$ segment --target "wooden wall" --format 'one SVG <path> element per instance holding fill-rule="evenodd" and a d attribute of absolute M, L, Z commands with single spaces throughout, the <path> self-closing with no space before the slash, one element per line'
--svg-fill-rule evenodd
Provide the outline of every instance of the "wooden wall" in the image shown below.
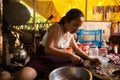
<path fill-rule="evenodd" d="M 111 32 L 111 25 L 113 23 L 108 21 L 108 22 L 95 21 L 85 21 L 82 26 L 81 29 L 91 30 L 95 30 L 102 29 L 103 33 L 102 31 L 102 39 L 106 41 L 109 41 L 109 39 Z"/>

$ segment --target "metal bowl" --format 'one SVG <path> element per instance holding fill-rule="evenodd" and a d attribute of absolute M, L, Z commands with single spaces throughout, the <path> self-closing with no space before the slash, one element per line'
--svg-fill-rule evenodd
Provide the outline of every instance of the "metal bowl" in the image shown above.
<path fill-rule="evenodd" d="M 64 66 L 66 67 L 61 67 L 54 70 L 49 74 L 49 80 L 92 80 L 92 73 L 88 70 L 84 68 L 80 67 L 70 66 Z"/>

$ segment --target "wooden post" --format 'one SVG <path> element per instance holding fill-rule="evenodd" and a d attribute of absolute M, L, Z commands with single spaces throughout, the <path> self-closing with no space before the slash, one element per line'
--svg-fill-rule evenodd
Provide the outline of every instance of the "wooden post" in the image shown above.
<path fill-rule="evenodd" d="M 85 11 L 85 20 L 87 20 L 87 12 L 88 0 L 86 0 Z"/>
<path fill-rule="evenodd" d="M 2 4 L 2 0 L 0 0 L 0 64 L 2 60 L 1 57 L 2 59 L 2 45 L 3 47 L 2 40 L 2 11 L 3 5 Z"/>
<path fill-rule="evenodd" d="M 21 0 L 10 0 L 10 2 L 19 2 Z"/>
<path fill-rule="evenodd" d="M 34 53 L 36 53 L 36 44 L 35 35 L 36 27 L 35 29 L 36 23 L 36 5 L 35 7 L 36 0 L 33 0 L 33 21 L 34 33 L 34 44 L 33 42 L 34 49 Z"/>
<path fill-rule="evenodd" d="M 3 39 L 2 44 L 3 44 L 2 49 L 3 49 L 2 54 L 2 64 L 5 65 L 6 65 L 6 56 L 9 52 L 8 38 L 8 34 L 11 32 L 8 30 L 9 25 L 10 26 L 4 19 L 3 17 L 2 21 L 2 35 Z M 10 0 L 3 0 L 3 4 L 2 2 L 3 6 L 3 15 L 4 17 L 4 6 L 10 2 Z"/>

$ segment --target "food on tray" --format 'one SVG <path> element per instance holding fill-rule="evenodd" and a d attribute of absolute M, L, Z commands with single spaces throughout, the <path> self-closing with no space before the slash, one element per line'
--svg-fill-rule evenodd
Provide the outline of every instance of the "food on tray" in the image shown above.
<path fill-rule="evenodd" d="M 114 72 L 114 69 L 110 69 L 102 68 L 103 67 L 100 68 L 95 70 L 95 73 L 101 76 L 105 76 L 110 75 Z"/>
<path fill-rule="evenodd" d="M 120 55 L 119 54 L 111 53 L 105 57 L 109 58 L 112 62 L 113 62 L 118 65 L 120 65 Z"/>

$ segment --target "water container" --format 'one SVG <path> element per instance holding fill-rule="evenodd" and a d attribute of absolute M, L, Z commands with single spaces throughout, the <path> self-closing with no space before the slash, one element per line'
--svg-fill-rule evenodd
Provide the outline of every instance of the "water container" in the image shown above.
<path fill-rule="evenodd" d="M 106 42 L 107 41 L 103 40 L 101 46 L 102 47 L 106 48 L 107 46 Z"/>
<path fill-rule="evenodd" d="M 98 47 L 96 46 L 90 46 L 89 51 L 89 56 L 92 57 L 98 57 Z"/>

